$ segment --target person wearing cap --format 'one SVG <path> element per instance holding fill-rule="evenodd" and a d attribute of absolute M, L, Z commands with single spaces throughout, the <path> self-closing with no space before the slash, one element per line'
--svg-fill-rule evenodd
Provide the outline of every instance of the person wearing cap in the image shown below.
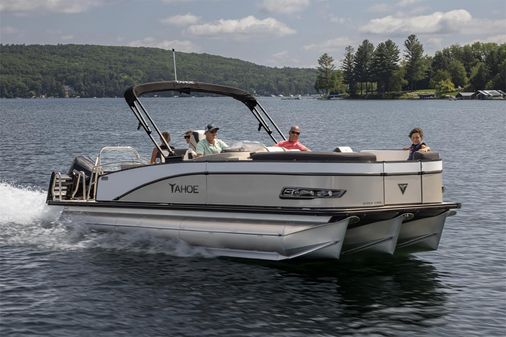
<path fill-rule="evenodd" d="M 198 142 L 196 149 L 197 156 L 200 156 L 221 153 L 223 149 L 229 147 L 226 143 L 221 140 L 217 138 L 217 131 L 220 129 L 211 124 L 208 124 L 205 130 L 205 138 Z"/>
<path fill-rule="evenodd" d="M 310 151 L 310 149 L 308 148 L 299 141 L 300 133 L 300 127 L 295 125 L 290 128 L 288 140 L 281 141 L 276 144 L 275 146 L 281 147 L 287 149 L 287 150 L 291 150 Z"/>

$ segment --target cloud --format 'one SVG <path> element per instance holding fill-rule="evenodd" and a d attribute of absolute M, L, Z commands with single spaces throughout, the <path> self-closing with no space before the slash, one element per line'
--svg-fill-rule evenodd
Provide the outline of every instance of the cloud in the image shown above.
<path fill-rule="evenodd" d="M 2 0 L 0 3 L 0 11 L 19 12 L 26 12 L 43 11 L 72 14 L 84 12 L 93 7 L 102 5 L 103 1 L 97 0 L 52 0 L 50 1 L 46 0 Z"/>
<path fill-rule="evenodd" d="M 495 20 L 483 19 L 473 19 L 472 22 L 466 25 L 462 29 L 461 33 L 472 35 L 477 33 L 490 35 L 493 34 L 503 34 L 506 28 L 506 19 Z"/>
<path fill-rule="evenodd" d="M 304 50 L 315 50 L 323 52 L 325 52 L 342 51 L 343 48 L 354 43 L 347 37 L 340 37 L 321 42 L 322 43 L 304 45 Z"/>
<path fill-rule="evenodd" d="M 347 17 L 339 17 L 332 15 L 329 16 L 329 21 L 333 23 L 343 24 L 351 22 L 351 19 Z"/>
<path fill-rule="evenodd" d="M 406 12 L 413 14 L 429 10 L 427 6 L 422 4 L 420 0 L 398 0 L 393 3 L 375 3 L 366 9 L 368 11 L 374 13 L 399 13 L 396 15 L 401 16 L 406 15 Z M 403 12 L 399 12 L 400 9 Z"/>
<path fill-rule="evenodd" d="M 376 34 L 384 34 L 401 33 L 405 34 L 418 33 L 431 33 L 435 34 L 444 33 L 457 32 L 471 22 L 472 18 L 471 14 L 467 10 L 460 9 L 446 12 L 435 12 L 431 14 L 411 17 L 391 16 L 370 20 L 364 27 L 360 29 L 362 32 Z"/>
<path fill-rule="evenodd" d="M 162 23 L 167 24 L 178 26 L 186 26 L 190 25 L 195 24 L 200 20 L 200 17 L 195 16 L 189 13 L 188 13 L 184 15 L 177 15 L 169 17 L 166 18 L 161 20 Z"/>
<path fill-rule="evenodd" d="M 244 38 L 262 35 L 270 36 L 274 35 L 279 37 L 296 33 L 295 31 L 281 22 L 273 18 L 258 19 L 253 16 L 248 16 L 240 19 L 233 19 L 229 20 L 221 19 L 215 22 L 196 25 L 192 25 L 188 27 L 188 32 L 193 35 L 200 36 L 207 36 L 219 38 L 222 37 L 227 38 L 231 36 L 238 38 Z"/>
<path fill-rule="evenodd" d="M 190 41 L 186 41 L 174 40 L 169 41 L 163 40 L 164 41 L 159 41 L 151 37 L 146 37 L 146 38 L 129 42 L 127 45 L 133 47 L 146 47 L 166 49 L 170 50 L 171 49 L 176 49 L 177 51 L 190 52 L 197 52 L 201 49 Z"/>
<path fill-rule="evenodd" d="M 397 3 L 398 6 L 403 7 L 414 5 L 416 3 L 420 2 L 420 0 L 398 0 Z"/>
<path fill-rule="evenodd" d="M 162 3 L 170 4 L 179 3 L 184 3 L 192 1 L 193 0 L 161 0 Z"/>
<path fill-rule="evenodd" d="M 506 44 L 506 34 L 498 34 L 500 35 L 496 35 L 488 37 L 482 41 L 479 42 L 493 42 L 499 44 Z"/>
<path fill-rule="evenodd" d="M 8 35 L 19 33 L 19 30 L 17 28 L 10 26 L 4 26 L 6 27 L 1 27 L 1 34 L 10 34 Z"/>
<path fill-rule="evenodd" d="M 264 0 L 261 6 L 262 9 L 270 13 L 292 14 L 293 13 L 299 12 L 305 9 L 310 4 L 310 0 Z"/>

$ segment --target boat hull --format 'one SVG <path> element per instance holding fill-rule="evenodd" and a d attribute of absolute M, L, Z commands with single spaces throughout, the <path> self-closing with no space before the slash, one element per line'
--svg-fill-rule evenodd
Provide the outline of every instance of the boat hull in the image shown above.
<path fill-rule="evenodd" d="M 453 210 L 448 210 L 438 215 L 404 222 L 401 227 L 397 244 L 396 253 L 410 253 L 437 250 L 438 248 L 445 222 L 447 217 L 457 213 Z"/>
<path fill-rule="evenodd" d="M 342 254 L 345 255 L 361 253 L 375 253 L 394 254 L 396 247 L 398 238 L 403 221 L 413 217 L 413 214 L 409 213 L 405 213 L 390 219 L 363 224 L 358 223 L 356 226 L 348 228 L 343 246 Z"/>
<path fill-rule="evenodd" d="M 96 230 L 114 230 L 122 232 L 140 230 L 168 238 L 183 241 L 192 246 L 205 248 L 211 255 L 271 260 L 282 260 L 302 257 L 307 258 L 339 259 L 348 223 L 359 220 L 354 215 L 338 221 L 330 221 L 331 217 L 323 216 L 298 215 L 263 213 L 217 212 L 134 208 L 85 207 L 86 205 L 64 206 L 62 217 L 71 219 L 70 223 L 80 225 Z"/>

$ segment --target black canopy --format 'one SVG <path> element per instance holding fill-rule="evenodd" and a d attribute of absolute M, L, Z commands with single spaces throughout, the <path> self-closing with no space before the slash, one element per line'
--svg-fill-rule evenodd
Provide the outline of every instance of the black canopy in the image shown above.
<path fill-rule="evenodd" d="M 142 84 L 131 87 L 126 90 L 124 96 L 129 106 L 133 106 L 138 97 L 146 93 L 169 91 L 174 91 L 187 94 L 191 94 L 193 92 L 204 92 L 226 96 L 228 96 L 240 101 L 247 105 L 250 110 L 256 107 L 258 104 L 254 96 L 243 90 L 237 88 L 200 82 L 186 81 L 162 81 L 158 82 L 154 82 Z"/>

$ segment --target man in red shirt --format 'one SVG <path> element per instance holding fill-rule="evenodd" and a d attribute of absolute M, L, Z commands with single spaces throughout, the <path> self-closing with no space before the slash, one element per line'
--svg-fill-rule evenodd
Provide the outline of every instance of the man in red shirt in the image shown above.
<path fill-rule="evenodd" d="M 300 130 L 299 126 L 292 126 L 289 132 L 289 136 L 288 140 L 277 142 L 276 146 L 284 148 L 288 150 L 310 151 L 310 149 L 305 146 L 300 142 L 299 143 Z"/>

